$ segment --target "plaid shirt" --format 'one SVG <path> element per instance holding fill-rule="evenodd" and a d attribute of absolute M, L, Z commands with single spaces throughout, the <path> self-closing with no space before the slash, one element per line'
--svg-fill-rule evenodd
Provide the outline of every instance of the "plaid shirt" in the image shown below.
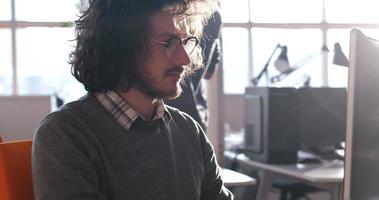
<path fill-rule="evenodd" d="M 138 114 L 132 107 L 115 92 L 113 91 L 108 91 L 104 93 L 95 93 L 95 95 L 99 101 L 105 108 L 107 110 L 108 110 L 121 126 L 128 130 L 129 130 L 134 121 L 139 117 L 144 118 Z M 164 117 L 168 113 L 165 106 L 163 102 L 163 100 L 158 100 L 156 110 L 155 109 L 153 120 L 158 119 Z"/>

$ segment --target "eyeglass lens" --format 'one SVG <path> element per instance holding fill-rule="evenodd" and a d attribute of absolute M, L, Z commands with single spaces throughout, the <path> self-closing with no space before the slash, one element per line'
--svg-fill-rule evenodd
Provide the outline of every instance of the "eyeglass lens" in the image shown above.
<path fill-rule="evenodd" d="M 177 38 L 176 38 L 169 41 L 167 47 L 168 52 L 167 52 L 170 56 L 176 51 L 179 46 L 179 45 L 183 45 L 184 48 L 187 54 L 190 55 L 193 51 L 197 44 L 198 43 L 196 38 L 188 38 L 182 41 L 181 39 Z"/>
<path fill-rule="evenodd" d="M 186 39 L 184 42 L 183 40 L 183 45 L 188 55 L 190 55 L 193 51 L 197 44 L 198 43 L 196 38 L 190 38 Z"/>

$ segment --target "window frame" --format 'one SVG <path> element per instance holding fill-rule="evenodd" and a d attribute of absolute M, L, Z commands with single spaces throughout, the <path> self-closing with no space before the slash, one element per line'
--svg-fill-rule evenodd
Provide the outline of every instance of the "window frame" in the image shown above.
<path fill-rule="evenodd" d="M 248 0 L 249 19 L 248 22 L 236 23 L 231 23 L 227 22 L 223 23 L 223 27 L 228 28 L 242 28 L 248 30 L 248 55 L 253 55 L 252 32 L 252 28 L 263 28 L 300 29 L 309 28 L 322 30 L 322 44 L 328 44 L 327 33 L 329 29 L 350 29 L 355 27 L 364 28 L 375 28 L 379 29 L 379 24 L 371 23 L 332 23 L 326 22 L 325 5 L 325 0 L 322 1 L 322 19 L 320 23 L 256 23 L 251 20 L 251 4 L 253 0 Z M 65 22 L 33 22 L 16 20 L 16 15 L 15 0 L 10 0 L 11 4 L 11 16 L 10 20 L 0 21 L 0 28 L 11 29 L 11 66 L 12 76 L 11 78 L 12 82 L 11 95 L 18 95 L 17 55 L 17 45 L 16 30 L 20 28 L 35 27 L 47 27 L 45 28 L 57 27 L 61 28 L 71 26 Z M 324 86 L 328 86 L 328 72 L 327 67 L 328 63 L 328 59 L 327 55 L 324 55 L 322 61 L 322 81 Z M 254 71 L 253 61 L 254 57 L 248 56 L 248 67 L 248 76 L 250 79 L 259 72 Z M 82 0 L 79 2 L 83 4 Z"/>
<path fill-rule="evenodd" d="M 379 24 L 373 23 L 335 23 L 327 22 L 326 17 L 326 11 L 325 2 L 328 0 L 322 0 L 321 4 L 322 10 L 321 21 L 318 23 L 261 23 L 253 22 L 251 14 L 251 5 L 253 0 L 248 0 L 248 4 L 249 16 L 248 22 L 240 22 L 242 23 L 234 22 L 224 22 L 223 25 L 224 28 L 242 28 L 248 30 L 248 55 L 250 55 L 248 58 L 248 73 L 249 81 L 259 73 L 259 70 L 255 71 L 253 63 L 253 51 L 252 32 L 253 28 L 257 28 L 278 29 L 319 29 L 322 34 L 322 45 L 328 44 L 328 40 L 327 36 L 328 30 L 333 29 L 341 29 L 364 28 L 374 28 L 379 29 Z M 329 59 L 327 54 L 322 55 L 322 72 L 321 76 L 322 81 L 322 85 L 326 87 L 328 86 L 328 61 Z M 227 93 L 223 92 L 226 94 L 240 94 L 238 93 Z M 222 1 L 221 3 L 221 10 L 222 8 Z"/>
<path fill-rule="evenodd" d="M 9 21 L 7 20 L 0 20 L 0 29 L 3 28 L 10 29 L 11 31 L 11 71 L 12 75 L 11 80 L 11 95 L 18 95 L 19 93 L 18 76 L 17 71 L 18 67 L 17 62 L 17 43 L 16 30 L 22 28 L 37 27 L 41 27 L 48 28 L 57 27 L 61 28 L 70 27 L 70 25 L 68 21 L 62 22 L 42 22 L 44 21 L 36 22 L 24 21 L 16 20 L 16 5 L 15 0 L 10 0 L 11 4 L 11 17 Z M 83 4 L 82 0 L 79 2 Z"/>

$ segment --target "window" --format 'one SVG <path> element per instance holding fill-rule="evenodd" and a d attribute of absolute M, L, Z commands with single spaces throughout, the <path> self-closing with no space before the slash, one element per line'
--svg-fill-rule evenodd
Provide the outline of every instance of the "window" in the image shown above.
<path fill-rule="evenodd" d="M 1 0 L 0 3 L 0 21 L 5 20 L 10 20 L 11 18 L 11 0 Z"/>
<path fill-rule="evenodd" d="M 295 67 L 302 67 L 301 70 L 296 71 L 282 81 L 287 81 L 286 85 L 281 85 L 286 86 L 297 85 L 297 82 L 302 80 L 302 76 L 309 76 L 315 85 L 320 86 L 322 81 L 320 76 L 312 76 L 315 74 L 321 74 L 321 63 L 317 56 L 322 48 L 321 31 L 317 29 L 286 29 L 264 28 L 252 28 L 252 35 L 253 41 L 252 55 L 254 59 L 253 63 L 255 67 L 254 71 L 260 71 L 267 61 L 272 51 L 277 44 L 286 45 L 288 49 L 288 55 L 290 66 Z M 268 69 L 269 77 L 280 74 L 271 65 Z M 267 80 L 262 79 L 259 83 L 260 85 Z M 274 61 L 277 57 L 273 57 Z"/>
<path fill-rule="evenodd" d="M 0 53 L 1 57 L 0 62 L 0 94 L 11 94 L 11 86 L 12 68 L 12 64 L 11 62 L 12 58 L 10 50 L 11 48 L 11 30 L 9 29 L 0 29 Z"/>
<path fill-rule="evenodd" d="M 347 68 L 338 66 L 331 63 L 334 43 L 339 42 L 344 52 L 348 57 L 349 41 L 349 29 L 353 27 L 360 27 L 375 37 L 379 39 L 379 14 L 377 10 L 379 3 L 371 0 L 316 0 L 310 1 L 294 0 L 221 0 L 222 16 L 224 27 L 222 32 L 224 53 L 224 93 L 243 93 L 246 86 L 252 84 L 251 79 L 256 76 L 265 64 L 277 44 L 288 46 L 288 55 L 291 66 L 302 64 L 300 68 L 279 82 L 272 84 L 263 77 L 259 85 L 278 85 L 291 86 L 299 84 L 306 79 L 310 79 L 311 86 L 346 86 L 347 74 Z M 67 62 L 69 54 L 73 47 L 71 40 L 75 37 L 73 27 L 66 27 L 66 22 L 75 20 L 79 14 L 78 7 L 86 0 L 0 0 L 0 94 L 46 94 L 57 93 L 66 99 L 74 99 L 84 93 L 84 89 L 70 74 L 70 66 Z M 325 43 L 331 52 L 327 55 L 318 53 Z M 268 70 L 270 77 L 278 74 L 271 62 Z"/>
<path fill-rule="evenodd" d="M 222 32 L 224 79 L 224 94 L 244 94 L 245 87 L 252 84 L 252 79 L 257 76 L 267 62 L 271 54 L 275 53 L 268 67 L 268 81 L 264 75 L 257 85 L 264 86 L 301 86 L 308 83 L 313 86 L 347 87 L 347 68 L 332 63 L 335 43 L 340 43 L 344 54 L 348 57 L 350 28 L 359 27 L 375 38 L 379 38 L 379 13 L 377 9 L 379 5 L 376 1 L 364 0 L 316 0 L 312 1 L 294 0 L 281 1 L 277 0 L 221 0 L 221 12 L 224 25 Z M 281 50 L 275 49 L 278 44 L 287 46 L 290 66 L 297 69 L 278 82 L 272 82 L 269 78 L 280 74 L 273 64 Z M 322 47 L 327 47 L 330 52 L 322 51 Z"/>
<path fill-rule="evenodd" d="M 326 18 L 328 22 L 335 23 L 375 23 L 379 23 L 379 15 L 378 10 L 379 2 L 370 0 L 326 0 L 325 2 L 326 12 Z"/>
<path fill-rule="evenodd" d="M 73 28 L 65 28 L 55 27 L 51 28 L 41 27 L 29 27 L 27 28 L 18 29 L 16 33 L 17 49 L 17 70 L 19 85 L 18 83 L 19 89 L 18 90 L 19 94 L 34 94 L 39 93 L 41 94 L 62 93 L 66 86 L 71 81 L 75 81 L 71 79 L 70 66 L 68 63 L 68 55 L 73 49 L 73 42 L 69 42 L 74 39 L 74 32 Z"/>
<path fill-rule="evenodd" d="M 229 85 L 224 84 L 224 87 L 229 90 L 236 91 L 243 87 L 247 84 L 248 74 L 248 56 L 249 58 L 248 49 L 248 31 L 244 29 L 240 28 L 229 28 L 222 31 L 222 37 L 224 38 L 223 42 L 224 64 L 225 66 L 229 66 L 228 68 L 224 68 L 224 74 L 228 74 L 228 76 L 224 76 L 225 83 L 234 83 Z M 241 81 L 234 81 L 238 79 Z"/>
<path fill-rule="evenodd" d="M 65 1 L 57 0 L 0 0 L 0 51 L 1 55 L 0 64 L 0 95 L 18 94 L 22 95 L 51 94 L 57 94 L 62 98 L 66 100 L 72 100 L 77 98 L 85 92 L 81 85 L 74 78 L 71 74 L 71 67 L 68 63 L 69 57 L 69 53 L 73 50 L 74 44 L 71 40 L 75 39 L 74 27 L 67 27 L 67 22 L 71 22 L 75 20 L 79 14 L 78 7 L 83 0 L 69 0 Z"/>
<path fill-rule="evenodd" d="M 251 14 L 251 18 L 253 22 L 266 23 L 293 23 L 291 22 L 300 23 L 317 23 L 321 21 L 322 18 L 321 5 L 322 7 L 321 0 L 303 1 L 305 0 L 286 0 L 282 1 L 278 0 L 250 0 Z"/>
<path fill-rule="evenodd" d="M 22 21 L 43 22 L 60 22 L 71 21 L 75 20 L 78 13 L 77 5 L 80 5 L 78 0 L 64 0 L 66 1 L 58 0 L 11 0 L 15 2 L 15 12 L 16 20 Z"/>

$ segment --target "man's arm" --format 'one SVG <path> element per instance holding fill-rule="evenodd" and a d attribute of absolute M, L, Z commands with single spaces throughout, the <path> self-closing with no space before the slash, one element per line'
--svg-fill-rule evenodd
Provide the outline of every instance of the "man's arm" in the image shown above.
<path fill-rule="evenodd" d="M 100 183 L 98 171 L 99 167 L 94 161 L 90 159 L 91 155 L 97 151 L 89 149 L 89 138 L 86 138 L 82 132 L 86 130 L 75 120 L 66 115 L 54 114 L 47 117 L 41 124 L 36 133 L 33 145 L 32 159 L 33 181 L 34 191 L 36 200 L 55 199 L 53 200 L 68 199 L 84 199 L 99 200 L 106 199 L 105 195 L 100 190 Z"/>
<path fill-rule="evenodd" d="M 202 187 L 202 191 L 201 200 L 232 200 L 233 196 L 231 192 L 226 188 L 225 188 L 224 184 L 220 175 L 220 167 L 218 166 L 216 157 L 212 146 L 205 134 L 201 133 L 200 137 L 202 141 L 203 146 L 204 162 L 205 163 L 204 170 L 204 177 Z"/>

